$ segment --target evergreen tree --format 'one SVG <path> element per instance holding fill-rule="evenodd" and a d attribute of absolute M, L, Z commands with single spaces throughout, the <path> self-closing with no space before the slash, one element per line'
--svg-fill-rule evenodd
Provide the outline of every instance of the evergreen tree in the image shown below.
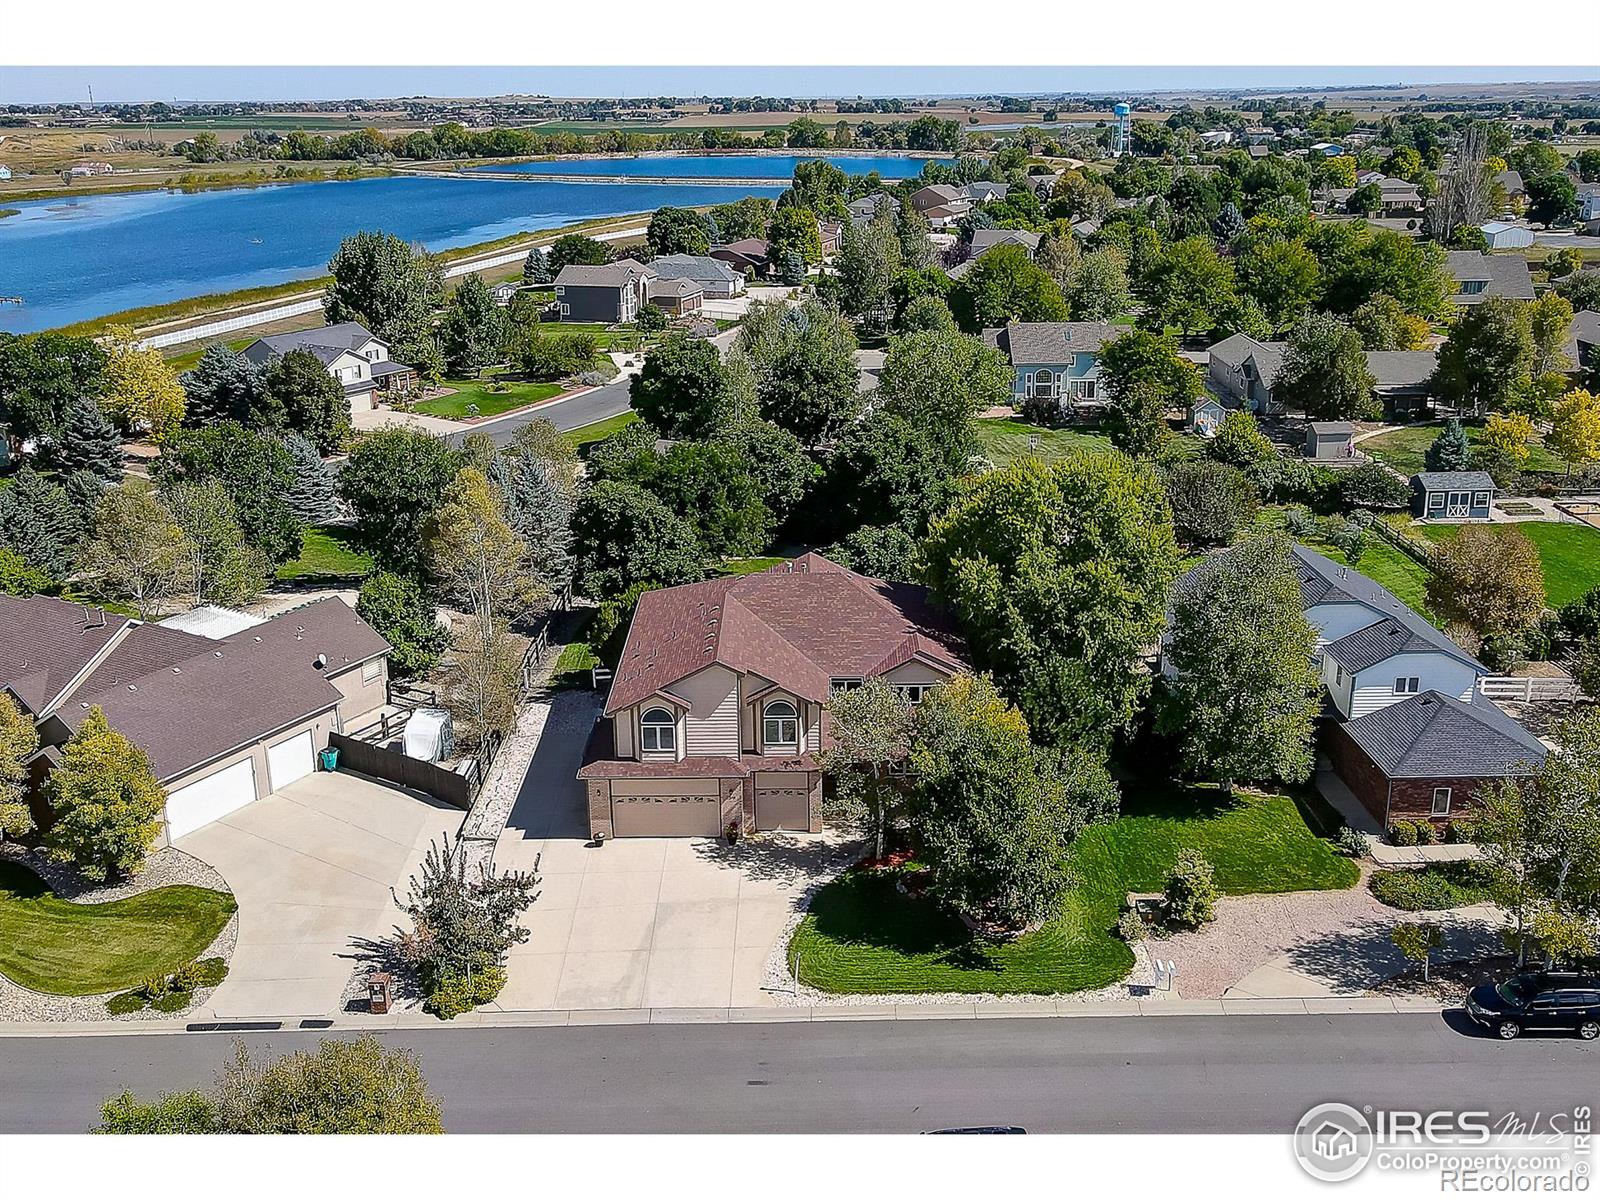
<path fill-rule="evenodd" d="M 103 477 L 87 470 L 72 471 L 62 479 L 62 486 L 81 528 L 87 528 L 100 499 L 109 486 Z"/>
<path fill-rule="evenodd" d="M 262 368 L 224 344 L 218 343 L 208 347 L 194 367 L 179 377 L 186 396 L 185 423 L 193 426 L 202 427 L 217 421 L 232 420 L 244 424 L 253 424 L 259 420 L 267 393 Z"/>
<path fill-rule="evenodd" d="M 51 456 L 63 472 L 88 471 L 113 484 L 122 478 L 123 455 L 120 438 L 98 403 L 90 397 L 79 397 L 68 407 L 59 437 L 52 447 Z"/>
<path fill-rule="evenodd" d="M 523 280 L 526 285 L 548 285 L 553 279 L 548 253 L 542 248 L 536 247 L 529 252 L 523 271 Z"/>
<path fill-rule="evenodd" d="M 554 591 L 570 583 L 573 572 L 571 518 L 574 502 L 571 491 L 560 483 L 551 464 L 530 455 L 500 454 L 491 462 L 488 477 L 501 494 L 507 522 L 528 547 L 530 563 L 535 573 Z"/>
<path fill-rule="evenodd" d="M 1471 457 L 1470 448 L 1465 431 L 1459 420 L 1450 419 L 1425 452 L 1425 465 L 1428 471 L 1443 472 L 1464 471 L 1470 469 Z"/>
<path fill-rule="evenodd" d="M 71 573 L 84 524 L 63 488 L 28 467 L 24 467 L 14 478 L 10 486 L 0 490 L 0 548 L 11 550 L 55 579 L 64 579 Z"/>
<path fill-rule="evenodd" d="M 287 497 L 289 506 L 299 520 L 308 525 L 325 524 L 339 519 L 341 511 L 336 492 L 336 480 L 333 472 L 324 461 L 316 446 L 308 439 L 298 434 L 289 434 L 282 440 L 293 461 L 294 483 Z"/>
<path fill-rule="evenodd" d="M 454 292 L 439 330 L 439 342 L 449 369 L 458 375 L 474 374 L 480 369 L 503 359 L 510 330 L 505 311 L 496 302 L 480 276 L 469 275 Z"/>

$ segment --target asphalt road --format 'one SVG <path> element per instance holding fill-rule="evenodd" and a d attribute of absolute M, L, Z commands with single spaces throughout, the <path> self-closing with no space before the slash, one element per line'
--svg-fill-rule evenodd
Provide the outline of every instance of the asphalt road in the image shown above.
<path fill-rule="evenodd" d="M 1307 1108 L 1329 1099 L 1392 1108 L 1475 1108 L 1528 1115 L 1593 1101 L 1598 1048 L 1569 1036 L 1527 1037 L 1508 1044 L 1457 1029 L 1451 1016 L 1362 1014 L 1345 1016 L 1154 1017 L 453 1029 L 445 1027 L 380 1034 L 386 1044 L 416 1049 L 452 1132 L 918 1132 L 954 1126 L 1017 1124 L 1033 1132 L 1288 1133 Z M 232 1034 L 0 1039 L 0 1132 L 82 1132 L 94 1122 L 102 1099 L 126 1087 L 145 1094 L 207 1084 L 229 1054 Z M 246 1034 L 249 1045 L 280 1052 L 315 1043 L 317 1033 Z"/>
<path fill-rule="evenodd" d="M 631 377 L 623 377 L 611 383 L 570 398 L 532 406 L 496 420 L 481 422 L 469 430 L 448 435 L 446 441 L 458 447 L 468 432 L 487 432 L 497 446 L 507 445 L 521 427 L 540 419 L 550 420 L 558 430 L 563 432 L 582 427 L 628 411 Z"/>

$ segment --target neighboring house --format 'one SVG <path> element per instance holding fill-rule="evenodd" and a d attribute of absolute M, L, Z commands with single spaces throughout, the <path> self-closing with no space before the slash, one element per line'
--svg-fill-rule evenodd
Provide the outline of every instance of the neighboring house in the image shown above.
<path fill-rule="evenodd" d="M 111 726 L 143 749 L 168 796 L 161 818 L 164 845 L 312 772 L 330 733 L 343 731 L 385 705 L 389 645 L 337 596 L 318 600 L 263 621 L 213 608 L 186 622 L 150 624 L 45 596 L 0 596 L 0 685 L 12 694 L 38 727 L 41 746 L 31 780 L 36 791 L 91 708 L 100 706 Z"/>
<path fill-rule="evenodd" d="M 1202 144 L 1211 147 L 1215 147 L 1227 145 L 1233 141 L 1234 134 L 1230 131 L 1224 130 L 1210 130 L 1199 133 L 1199 139 Z"/>
<path fill-rule="evenodd" d="M 1048 172 L 1040 174 L 1033 174 L 1026 177 L 1027 186 L 1042 200 L 1049 199 L 1057 182 L 1062 178 L 1063 172 Z"/>
<path fill-rule="evenodd" d="M 1533 245 L 1534 235 L 1531 229 L 1498 221 L 1489 221 L 1478 227 L 1483 234 L 1490 250 L 1523 248 Z"/>
<path fill-rule="evenodd" d="M 381 397 L 408 393 L 416 389 L 420 380 L 414 367 L 391 360 L 389 345 L 356 322 L 345 322 L 308 330 L 264 336 L 251 344 L 241 353 L 251 361 L 261 366 L 291 351 L 305 351 L 316 357 L 343 389 L 352 412 L 374 408 Z"/>
<path fill-rule="evenodd" d="M 1358 176 L 1358 187 L 1375 186 L 1380 190 L 1380 200 L 1376 215 L 1387 217 L 1419 215 L 1424 211 L 1425 202 L 1415 184 L 1373 172 L 1368 172 Z M 1356 189 L 1344 188 L 1329 188 L 1326 193 L 1327 205 L 1342 212 Z"/>
<path fill-rule="evenodd" d="M 990 250 L 1001 245 L 1018 245 L 1024 249 L 1028 258 L 1033 259 L 1042 239 L 1041 235 L 1024 230 L 1008 229 L 978 229 L 973 231 L 970 246 L 970 259 L 977 259 Z"/>
<path fill-rule="evenodd" d="M 1600 189 L 1591 189 L 1580 192 L 1578 199 L 1578 220 L 1584 227 L 1583 232 L 1594 234 L 1597 230 L 1588 227 L 1595 225 L 1600 225 Z"/>
<path fill-rule="evenodd" d="M 761 276 L 769 272 L 769 246 L 766 240 L 757 238 L 746 238 L 729 243 L 712 246 L 709 251 L 709 257 L 727 264 L 743 275 Z"/>
<path fill-rule="evenodd" d="M 577 775 L 586 788 L 590 830 L 595 839 L 635 836 L 718 836 L 727 830 L 821 830 L 822 757 L 832 741 L 825 709 L 830 694 L 880 676 L 913 701 L 966 667 L 961 641 L 949 623 L 929 605 L 925 589 L 859 576 L 815 554 L 807 554 L 762 573 L 648 591 L 640 597 L 604 708 Z"/>
<path fill-rule="evenodd" d="M 650 304 L 674 316 L 684 316 L 698 311 L 702 308 L 705 297 L 702 287 L 691 279 L 667 279 L 651 278 L 647 286 L 647 299 Z"/>
<path fill-rule="evenodd" d="M 73 165 L 68 172 L 69 176 L 78 177 L 88 177 L 110 175 L 114 173 L 114 169 L 111 164 L 104 162 L 90 162 Z"/>
<path fill-rule="evenodd" d="M 1004 199 L 1008 195 L 1009 185 L 988 181 L 978 181 L 967 185 L 963 191 L 967 199 L 979 204 L 994 200 Z"/>
<path fill-rule="evenodd" d="M 900 207 L 900 201 L 886 192 L 877 192 L 851 201 L 846 205 L 851 224 L 858 225 L 870 222 L 874 217 L 880 205 L 887 205 L 891 213 L 898 214 Z"/>
<path fill-rule="evenodd" d="M 1495 173 L 1493 179 L 1504 191 L 1508 201 L 1517 202 L 1525 199 L 1526 191 L 1524 181 L 1519 172 L 1513 169 L 1509 169 Z"/>
<path fill-rule="evenodd" d="M 1392 420 L 1414 419 L 1425 415 L 1433 398 L 1432 379 L 1437 367 L 1437 352 L 1432 350 L 1415 351 L 1366 351 L 1367 366 L 1375 381 L 1374 391 L 1382 403 L 1386 418 Z"/>
<path fill-rule="evenodd" d="M 914 208 L 925 213 L 937 208 L 945 208 L 953 206 L 970 207 L 970 200 L 962 188 L 944 184 L 926 185 L 909 196 L 909 201 Z"/>
<path fill-rule="evenodd" d="M 496 304 L 501 307 L 509 307 L 521 289 L 521 285 L 510 282 L 503 282 L 494 286 L 490 291 L 491 296 Z"/>
<path fill-rule="evenodd" d="M 961 218 L 970 211 L 970 205 L 965 202 L 956 204 L 940 205 L 922 211 L 932 228 L 936 230 L 947 229 L 958 224 Z"/>
<path fill-rule="evenodd" d="M 1575 314 L 1569 332 L 1569 336 L 1564 351 L 1574 370 L 1589 370 L 1600 362 L 1600 313 L 1584 310 Z"/>
<path fill-rule="evenodd" d="M 1084 218 L 1071 223 L 1071 228 L 1080 241 L 1084 241 L 1091 237 L 1101 229 L 1102 223 L 1099 219 L 1091 218 Z"/>
<path fill-rule="evenodd" d="M 1272 393 L 1287 347 L 1285 342 L 1260 342 L 1240 332 L 1214 345 L 1208 351 L 1207 381 L 1210 388 L 1229 407 L 1246 409 L 1257 414 L 1268 415 L 1282 412 L 1282 405 L 1275 400 Z"/>
<path fill-rule="evenodd" d="M 1342 421 L 1311 422 L 1306 426 L 1305 456 L 1315 461 L 1324 462 L 1348 461 L 1357 457 L 1354 441 L 1354 428 L 1350 422 Z"/>
<path fill-rule="evenodd" d="M 554 280 L 554 290 L 560 321 L 593 322 L 612 324 L 632 322 L 647 302 L 649 282 L 657 277 L 653 269 L 630 258 L 624 258 L 608 264 L 598 265 L 571 264 L 564 266 Z"/>
<path fill-rule="evenodd" d="M 1473 305 L 1492 297 L 1534 300 L 1534 291 L 1527 261 L 1520 256 L 1492 256 L 1479 251 L 1448 251 L 1447 256 L 1447 269 L 1456 281 L 1458 291 L 1450 298 L 1458 305 Z"/>
<path fill-rule="evenodd" d="M 8 180 L 12 179 L 12 172 L 10 167 L 0 163 L 0 180 Z"/>
<path fill-rule="evenodd" d="M 818 221 L 819 238 L 823 255 L 828 256 L 836 254 L 841 247 L 843 227 L 842 223 L 831 221 Z"/>
<path fill-rule="evenodd" d="M 1415 515 L 1422 519 L 1457 521 L 1490 519 L 1496 488 L 1492 477 L 1485 471 L 1465 471 L 1461 472 L 1422 472 L 1412 477 Z"/>
<path fill-rule="evenodd" d="M 1248 152 L 1251 158 L 1255 160 L 1265 159 L 1271 155 L 1272 151 L 1268 145 L 1258 142 L 1253 142 L 1248 148 Z"/>
<path fill-rule="evenodd" d="M 1470 703 L 1431 689 L 1330 728 L 1322 746 L 1334 769 L 1367 811 L 1386 828 L 1401 819 L 1447 820 L 1469 806 L 1486 785 L 1507 777 L 1525 777 L 1534 774 L 1546 756 L 1546 749 L 1531 733 L 1489 701 Z"/>
<path fill-rule="evenodd" d="M 1014 370 L 1013 394 L 1018 404 L 1029 399 L 1055 399 L 1064 408 L 1099 400 L 1098 387 L 1100 353 L 1105 344 L 1126 331 L 1104 322 L 1012 323 L 1001 329 L 986 329 L 983 340 L 1006 355 Z"/>
<path fill-rule="evenodd" d="M 743 272 L 735 269 L 728 263 L 712 257 L 682 254 L 657 257 L 649 265 L 661 280 L 688 279 L 699 285 L 706 299 L 729 299 L 743 294 L 746 285 Z"/>

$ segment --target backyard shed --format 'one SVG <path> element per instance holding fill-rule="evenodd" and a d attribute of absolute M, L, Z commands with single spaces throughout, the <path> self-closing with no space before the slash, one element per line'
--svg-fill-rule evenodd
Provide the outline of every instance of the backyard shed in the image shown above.
<path fill-rule="evenodd" d="M 1334 421 L 1330 422 L 1310 422 L 1307 427 L 1305 447 L 1306 457 L 1319 461 L 1337 461 L 1353 459 L 1356 455 L 1354 444 L 1354 428 L 1350 422 Z"/>
<path fill-rule="evenodd" d="M 1491 476 L 1485 471 L 1465 471 L 1461 472 L 1422 472 L 1413 477 L 1414 513 L 1425 520 L 1489 520 L 1496 488 Z"/>

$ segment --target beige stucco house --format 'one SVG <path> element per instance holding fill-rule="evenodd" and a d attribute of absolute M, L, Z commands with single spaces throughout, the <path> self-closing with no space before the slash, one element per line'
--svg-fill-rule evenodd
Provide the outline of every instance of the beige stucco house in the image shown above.
<path fill-rule="evenodd" d="M 822 755 L 830 744 L 826 703 L 831 693 L 880 676 L 916 703 L 927 690 L 966 668 L 961 641 L 947 621 L 929 606 L 925 589 L 860 576 L 812 553 L 765 572 L 646 592 L 639 602 L 600 722 L 592 735 L 578 777 L 586 787 L 591 833 L 596 838 L 636 836 L 716 836 L 729 830 L 821 830 Z"/>

